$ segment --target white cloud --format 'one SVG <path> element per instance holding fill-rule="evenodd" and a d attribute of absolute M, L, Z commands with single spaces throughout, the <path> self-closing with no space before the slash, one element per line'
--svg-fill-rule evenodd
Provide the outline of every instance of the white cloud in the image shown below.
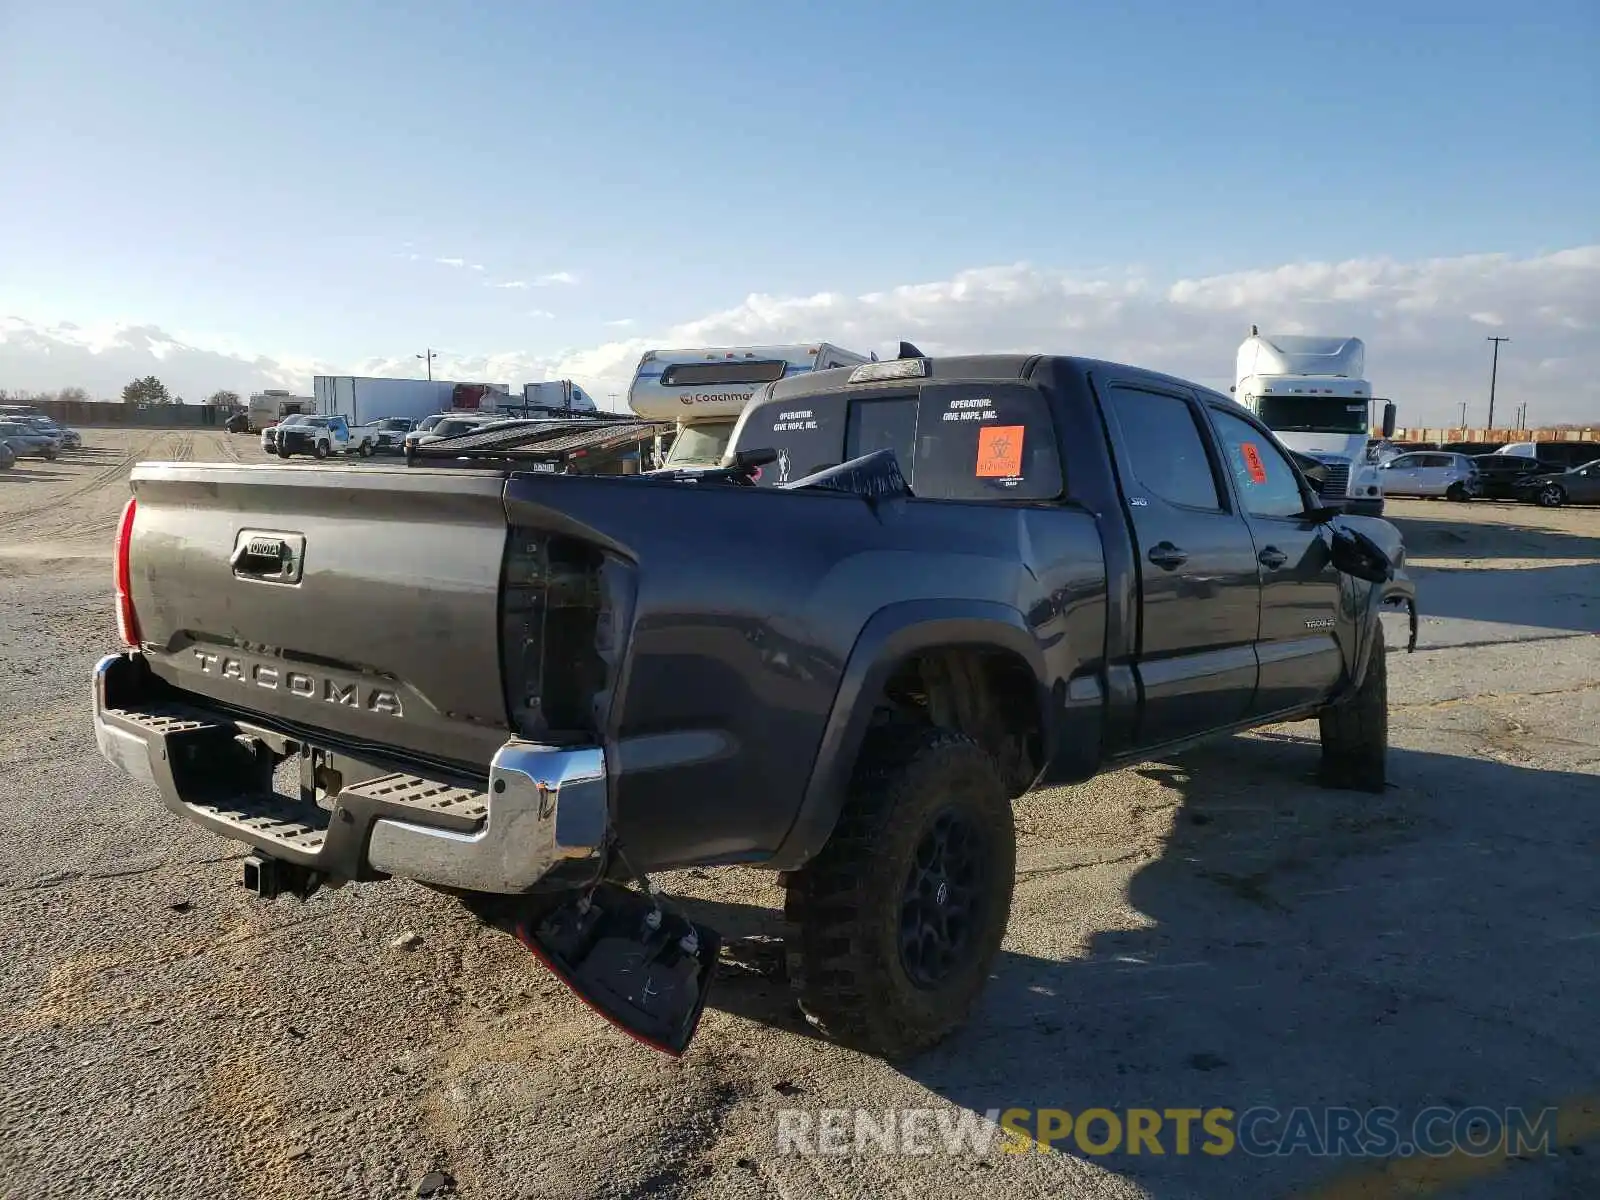
<path fill-rule="evenodd" d="M 633 318 L 622 318 L 604 322 L 605 326 L 613 328 L 625 328 L 633 326 L 636 322 Z"/>
<path fill-rule="evenodd" d="M 536 309 L 525 313 L 526 316 L 539 319 L 551 319 L 556 315 L 548 310 Z"/>
<path fill-rule="evenodd" d="M 466 266 L 466 260 L 455 257 L 440 257 L 435 259 L 436 263 L 456 268 L 461 268 Z"/>
<path fill-rule="evenodd" d="M 528 282 L 524 280 L 513 280 L 502 282 L 489 284 L 488 286 L 501 289 L 525 289 L 530 286 Z"/>
<path fill-rule="evenodd" d="M 534 281 L 535 286 L 572 285 L 578 283 L 578 277 L 570 271 L 562 270 L 540 275 Z"/>
<path fill-rule="evenodd" d="M 1269 331 L 1355 334 L 1366 340 L 1368 372 L 1378 393 L 1397 401 L 1403 424 L 1447 423 L 1464 399 L 1479 420 L 1487 400 L 1490 331 L 1513 338 L 1501 348 L 1496 412 L 1527 402 L 1534 422 L 1600 420 L 1600 244 L 1526 258 L 1487 254 L 1410 262 L 1377 259 L 1295 264 L 1193 279 L 1159 279 L 1144 271 L 1081 273 L 1020 264 L 977 268 L 940 281 L 906 284 L 860 295 L 825 292 L 789 298 L 757 293 L 722 311 L 635 335 L 633 322 L 603 322 L 620 336 L 549 353 L 441 354 L 435 376 L 511 383 L 569 376 L 596 395 L 625 391 L 641 352 L 651 347 L 829 340 L 849 348 L 889 355 L 902 337 L 931 353 L 967 351 L 1045 351 L 1088 355 L 1154 367 L 1224 390 L 1230 385 L 1235 348 L 1252 323 Z M 0 387 L 43 389 L 76 384 L 112 397 L 129 378 L 154 371 L 184 396 L 271 386 L 308 387 L 313 372 L 412 375 L 418 366 L 410 357 L 319 363 L 279 356 L 253 357 L 217 337 L 179 336 L 145 324 L 86 329 L 0 318 Z"/>

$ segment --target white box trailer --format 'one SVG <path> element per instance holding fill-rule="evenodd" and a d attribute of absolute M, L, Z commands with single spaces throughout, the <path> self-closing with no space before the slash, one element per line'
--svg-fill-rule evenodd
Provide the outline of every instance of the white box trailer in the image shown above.
<path fill-rule="evenodd" d="M 455 381 L 380 377 L 316 376 L 314 380 L 315 412 L 324 415 L 341 415 L 352 425 L 367 425 L 377 420 L 393 417 L 416 420 L 451 408 Z"/>
<path fill-rule="evenodd" d="M 563 379 L 524 384 L 522 395 L 522 407 L 527 408 L 540 408 L 571 411 L 597 411 L 599 406 L 582 388 L 571 381 Z"/>

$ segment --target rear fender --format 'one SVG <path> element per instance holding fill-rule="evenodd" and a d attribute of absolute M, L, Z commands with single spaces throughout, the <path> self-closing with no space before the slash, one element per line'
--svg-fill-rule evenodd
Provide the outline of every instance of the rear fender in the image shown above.
<path fill-rule="evenodd" d="M 864 626 L 845 666 L 796 819 L 773 857 L 762 866 L 776 870 L 795 870 L 817 854 L 830 837 L 841 810 L 852 773 L 864 743 L 877 701 L 896 668 L 915 652 L 936 647 L 957 645 L 1010 651 L 1028 665 L 1034 678 L 1045 747 L 1054 745 L 1053 721 L 1043 654 L 1020 611 L 1005 605 L 985 601 L 926 600 L 901 602 L 881 608 Z"/>

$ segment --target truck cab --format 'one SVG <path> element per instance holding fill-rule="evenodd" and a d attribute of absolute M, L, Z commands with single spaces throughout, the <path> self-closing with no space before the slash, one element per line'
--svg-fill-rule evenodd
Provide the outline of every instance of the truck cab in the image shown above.
<path fill-rule="evenodd" d="M 646 351 L 640 360 L 628 394 L 628 407 L 643 419 L 674 423 L 675 431 L 661 465 L 673 469 L 711 468 L 721 463 L 738 418 L 757 387 L 813 371 L 868 363 L 873 357 L 823 342 L 802 344 Z"/>
<path fill-rule="evenodd" d="M 1373 388 L 1364 377 L 1364 343 L 1355 337 L 1262 334 L 1254 327 L 1237 354 L 1235 396 L 1273 431 L 1284 447 L 1314 459 L 1328 468 L 1319 494 L 1330 504 L 1361 515 L 1382 516 L 1384 504 L 1378 445 L 1371 439 Z M 1383 437 L 1393 435 L 1395 406 L 1385 401 Z"/>

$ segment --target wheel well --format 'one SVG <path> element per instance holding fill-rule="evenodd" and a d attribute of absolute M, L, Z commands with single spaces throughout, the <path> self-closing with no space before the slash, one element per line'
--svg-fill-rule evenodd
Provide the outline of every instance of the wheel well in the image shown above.
<path fill-rule="evenodd" d="M 916 722 L 957 730 L 972 738 L 994 759 L 1012 796 L 1019 795 L 1032 785 L 1044 763 L 1043 728 L 1037 684 L 1032 670 L 1021 657 L 1007 650 L 970 646 L 941 646 L 918 651 L 898 664 L 885 684 L 875 717 L 879 723 Z"/>

